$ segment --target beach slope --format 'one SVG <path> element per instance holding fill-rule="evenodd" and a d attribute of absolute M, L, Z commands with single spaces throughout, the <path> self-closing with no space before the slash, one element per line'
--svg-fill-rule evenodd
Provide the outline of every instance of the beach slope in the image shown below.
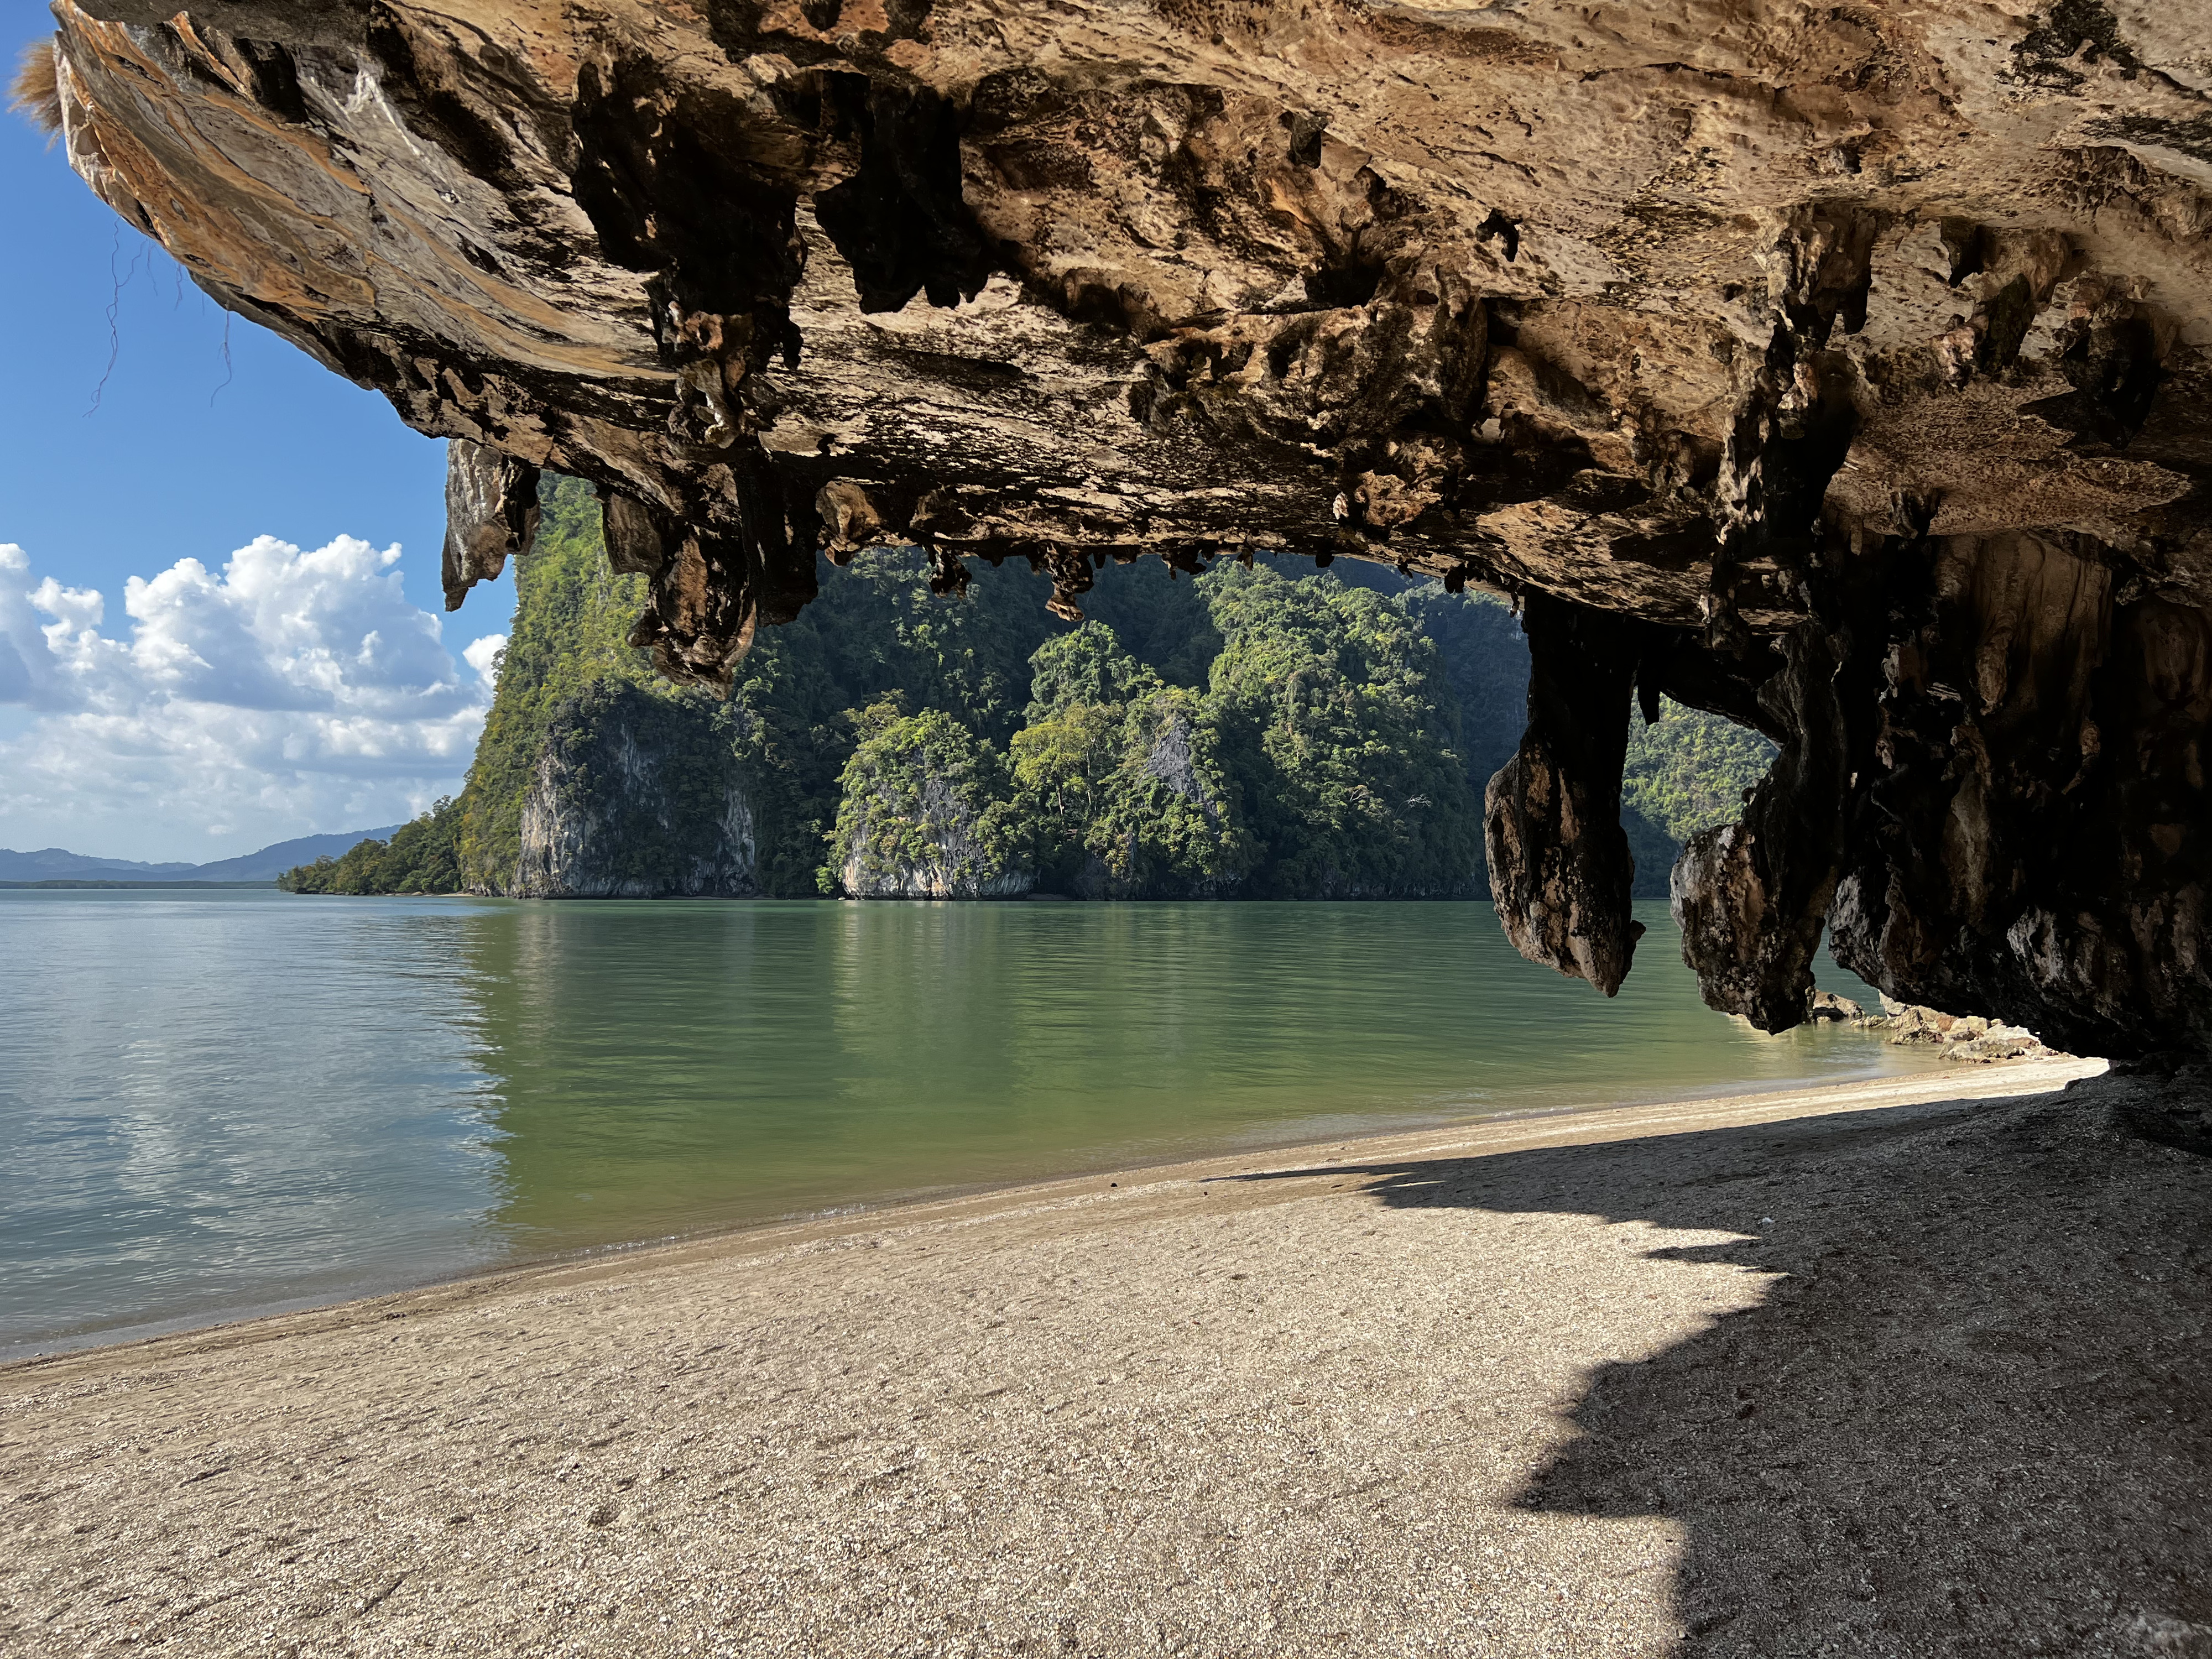
<path fill-rule="evenodd" d="M 1801 1092 L 1511 1121 L 1053 1185 L 555 1266 L 0 1370 L 0 1652 L 346 1655 L 2199 1654 L 2212 1641 L 2212 1162 L 2128 1134 L 2089 1083 L 2070 1061 Z"/>

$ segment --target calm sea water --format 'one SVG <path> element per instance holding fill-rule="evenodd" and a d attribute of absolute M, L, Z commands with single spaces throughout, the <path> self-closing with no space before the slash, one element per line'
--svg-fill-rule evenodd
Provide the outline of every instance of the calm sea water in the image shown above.
<path fill-rule="evenodd" d="M 1033 1177 L 1477 1115 L 1917 1070 L 1932 1062 L 1848 1030 L 1765 1037 L 1701 1007 L 1662 903 L 1646 904 L 1637 970 L 1615 1001 L 1517 959 L 1486 904 L 621 903 L 307 898 L 268 892 L 5 891 L 0 914 L 0 1354 L 22 1354 L 371 1291 L 532 1256 Z M 1824 960 L 1829 985 L 1868 994 Z"/>

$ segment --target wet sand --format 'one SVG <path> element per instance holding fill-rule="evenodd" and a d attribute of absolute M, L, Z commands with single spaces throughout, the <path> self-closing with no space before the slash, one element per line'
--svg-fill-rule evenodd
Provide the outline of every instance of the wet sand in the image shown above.
<path fill-rule="evenodd" d="M 0 1369 L 0 1652 L 369 1655 L 2212 1654 L 2212 1162 L 2124 1133 L 2092 1083 L 2048 1094 L 2086 1068 L 2059 1061 L 1747 1097 L 1508 1121 L 1076 1181 L 532 1269 L 330 1309 Z"/>

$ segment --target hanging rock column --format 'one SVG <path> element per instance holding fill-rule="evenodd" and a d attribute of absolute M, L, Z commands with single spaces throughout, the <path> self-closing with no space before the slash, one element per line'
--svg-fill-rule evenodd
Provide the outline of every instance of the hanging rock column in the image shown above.
<path fill-rule="evenodd" d="M 1492 778 L 1486 794 L 1486 845 L 1493 898 L 1504 930 L 1523 957 L 1590 982 L 1610 998 L 1626 977 L 1644 927 L 1629 914 L 1634 861 L 1618 818 L 1628 721 L 1642 629 L 1631 619 L 1535 593 L 1528 599 L 1523 624 L 1532 649 L 1528 724 L 1517 755 Z"/>

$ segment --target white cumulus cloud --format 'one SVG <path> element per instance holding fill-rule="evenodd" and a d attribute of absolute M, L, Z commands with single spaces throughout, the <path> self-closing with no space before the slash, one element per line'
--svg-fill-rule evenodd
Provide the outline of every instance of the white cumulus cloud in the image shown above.
<path fill-rule="evenodd" d="M 21 704 L 31 717 L 0 749 L 0 845 L 46 845 L 143 859 L 216 857 L 295 835 L 397 822 L 456 786 L 482 726 L 504 636 L 486 636 L 465 647 L 465 673 L 442 641 L 441 619 L 406 601 L 397 567 L 400 552 L 343 536 L 311 552 L 266 536 L 236 551 L 218 572 L 190 557 L 149 578 L 131 577 L 114 623 L 106 595 L 35 575 L 21 548 L 0 543 L 0 703 Z"/>
<path fill-rule="evenodd" d="M 463 657 L 476 673 L 488 683 L 495 681 L 498 667 L 507 643 L 507 635 L 500 635 L 480 637 L 464 649 Z"/>

